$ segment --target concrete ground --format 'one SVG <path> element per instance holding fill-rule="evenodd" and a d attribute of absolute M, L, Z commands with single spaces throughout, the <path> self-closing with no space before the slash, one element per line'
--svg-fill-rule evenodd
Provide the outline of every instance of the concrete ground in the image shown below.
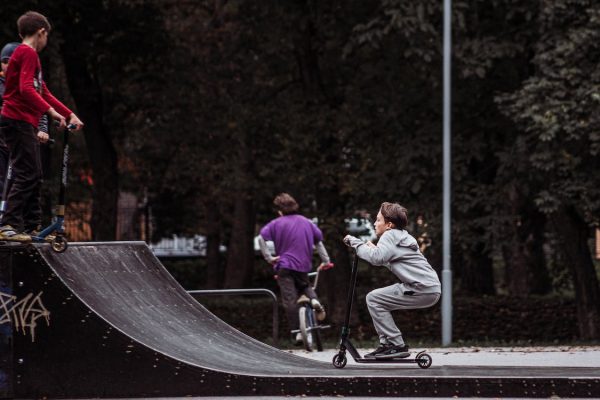
<path fill-rule="evenodd" d="M 411 349 L 412 356 L 423 349 L 433 357 L 433 365 L 438 366 L 499 366 L 572 367 L 593 367 L 600 368 L 600 346 L 559 346 L 555 347 L 463 347 L 441 348 L 417 348 Z M 337 350 L 333 349 L 326 349 L 322 352 L 308 352 L 304 350 L 288 350 L 289 352 L 299 356 L 330 363 Z M 359 353 L 363 355 L 374 349 L 359 349 Z M 355 364 L 351 356 L 347 353 L 348 365 Z"/>
<path fill-rule="evenodd" d="M 557 346 L 553 347 L 463 347 L 441 348 L 415 348 L 412 354 L 425 349 L 433 357 L 433 366 L 519 366 L 548 367 L 591 367 L 600 368 L 600 346 Z M 291 353 L 299 356 L 330 363 L 337 350 L 333 349 L 326 349 L 322 352 L 308 352 L 304 350 L 286 350 Z M 235 398 L 235 400 L 283 400 L 291 398 L 299 398 L 306 400 L 340 399 L 340 397 L 330 396 L 319 397 L 305 396 L 244 396 Z M 341 397 L 350 400 L 386 400 L 390 397 L 349 397 Z M 187 397 L 186 400 L 221 400 L 232 397 Z M 434 399 L 426 397 L 406 397 L 407 400 L 426 399 Z M 435 400 L 451 400 L 457 397 L 436 397 Z M 362 355 L 374 349 L 367 348 L 358 351 Z M 504 397 L 494 397 L 495 399 L 512 400 L 516 398 Z M 356 364 L 348 354 L 348 365 Z M 184 398 L 161 399 L 157 398 L 155 400 L 183 400 Z M 481 397 L 470 397 L 477 399 Z"/>

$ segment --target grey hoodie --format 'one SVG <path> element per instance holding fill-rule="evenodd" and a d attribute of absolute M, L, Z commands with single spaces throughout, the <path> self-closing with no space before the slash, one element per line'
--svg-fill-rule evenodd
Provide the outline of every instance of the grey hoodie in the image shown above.
<path fill-rule="evenodd" d="M 375 247 L 370 246 L 358 238 L 352 237 L 349 238 L 350 246 L 356 249 L 358 256 L 373 265 L 378 266 L 385 266 L 406 286 L 418 293 L 441 293 L 441 285 L 439 280 L 437 274 L 420 251 L 416 239 L 405 230 L 391 229 L 383 233 Z"/>

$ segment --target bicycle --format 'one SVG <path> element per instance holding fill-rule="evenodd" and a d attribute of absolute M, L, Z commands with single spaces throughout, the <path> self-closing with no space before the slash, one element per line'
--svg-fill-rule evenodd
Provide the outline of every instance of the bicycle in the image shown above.
<path fill-rule="evenodd" d="M 323 351 L 321 336 L 321 330 L 330 328 L 330 325 L 321 325 L 317 316 L 318 314 L 311 304 L 311 300 L 304 293 L 298 298 L 297 302 L 300 306 L 298 310 L 299 316 L 299 329 L 291 331 L 292 335 L 300 333 L 304 344 L 304 348 L 308 351 L 313 351 L 316 345 L 317 352 Z M 322 264 L 317 268 L 316 272 L 309 273 L 309 278 L 314 278 L 312 285 L 313 289 L 316 291 L 320 272 L 326 270 L 333 268 L 334 264 L 332 262 L 327 264 Z M 324 319 L 324 314 L 322 319 Z"/>

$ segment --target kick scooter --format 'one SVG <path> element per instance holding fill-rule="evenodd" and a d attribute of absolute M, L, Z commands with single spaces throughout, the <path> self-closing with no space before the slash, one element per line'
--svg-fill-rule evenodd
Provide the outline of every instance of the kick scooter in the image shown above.
<path fill-rule="evenodd" d="M 77 127 L 70 123 L 64 130 L 63 139 L 63 155 L 61 171 L 61 180 L 58 204 L 56 207 L 56 211 L 51 224 L 39 232 L 37 236 L 32 236 L 32 242 L 46 242 L 49 235 L 54 234 L 55 236 L 50 242 L 52 250 L 59 253 L 66 251 L 68 244 L 65 234 L 64 226 L 65 204 L 65 196 L 68 172 L 69 148 L 69 132 Z"/>
<path fill-rule="evenodd" d="M 358 352 L 351 342 L 349 338 L 350 333 L 349 324 L 358 270 L 358 256 L 355 251 L 352 265 L 350 285 L 348 292 L 347 305 L 345 318 L 340 340 L 339 351 L 333 358 L 332 362 L 334 367 L 339 368 L 344 368 L 347 363 L 346 351 L 348 351 L 353 358 L 358 363 L 370 363 L 387 364 L 394 363 L 401 364 L 416 363 L 420 367 L 424 369 L 429 368 L 432 363 L 432 357 L 423 351 L 419 352 L 414 359 L 404 358 L 363 358 Z"/>

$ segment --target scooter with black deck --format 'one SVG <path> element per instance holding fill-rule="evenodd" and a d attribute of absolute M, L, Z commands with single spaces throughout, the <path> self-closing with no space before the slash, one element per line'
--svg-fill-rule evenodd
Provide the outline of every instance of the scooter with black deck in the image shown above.
<path fill-rule="evenodd" d="M 424 351 L 418 352 L 414 358 L 406 358 L 406 353 L 400 353 L 398 358 L 365 358 L 361 356 L 349 339 L 350 332 L 349 323 L 356 284 L 358 269 L 358 256 L 354 250 L 354 255 L 352 265 L 350 285 L 348 292 L 346 315 L 342 329 L 339 348 L 339 352 L 334 356 L 332 362 L 334 367 L 339 368 L 344 368 L 347 363 L 347 359 L 346 352 L 349 352 L 352 357 L 357 363 L 398 364 L 416 364 L 421 368 L 425 369 L 430 367 L 432 363 L 432 357 Z M 405 358 L 400 358 L 401 355 Z"/>
<path fill-rule="evenodd" d="M 64 252 L 68 246 L 68 242 L 66 238 L 64 226 L 65 214 L 65 198 L 68 175 L 69 147 L 69 137 L 70 131 L 77 128 L 75 124 L 70 124 L 65 127 L 63 135 L 63 154 L 60 181 L 59 196 L 58 203 L 55 208 L 56 210 L 55 214 L 50 225 L 42 229 L 37 235 L 32 237 L 32 242 L 50 242 L 51 248 L 56 252 Z M 52 236 L 54 236 L 51 240 L 47 240 Z"/>

